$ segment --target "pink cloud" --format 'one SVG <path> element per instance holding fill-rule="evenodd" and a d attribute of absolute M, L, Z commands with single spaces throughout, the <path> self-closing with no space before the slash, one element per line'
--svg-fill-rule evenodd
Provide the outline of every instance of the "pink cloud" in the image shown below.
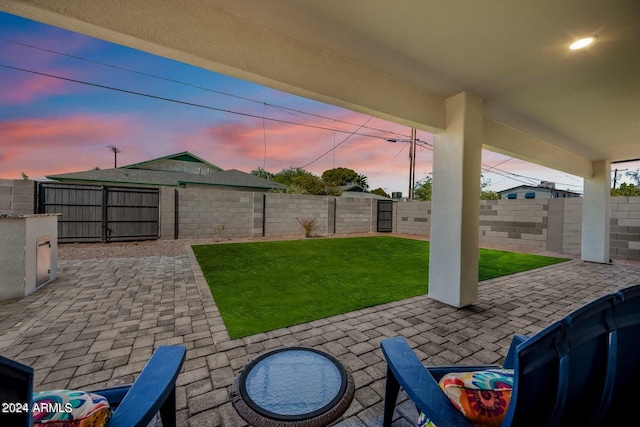
<path fill-rule="evenodd" d="M 354 135 L 349 138 L 349 133 L 334 132 L 329 131 L 280 122 L 265 122 L 264 129 L 261 119 L 237 123 L 229 122 L 200 129 L 183 138 L 183 147 L 225 169 L 233 168 L 248 171 L 263 166 L 265 151 L 265 133 L 266 137 L 266 170 L 274 172 L 293 166 L 304 166 L 325 153 L 330 152 L 305 168 L 319 176 L 323 171 L 336 167 L 347 167 L 367 176 L 372 187 L 385 187 L 392 191 L 404 189 L 406 180 L 408 186 L 408 148 L 397 154 L 407 144 L 403 142 L 391 143 L 383 138 L 390 137 L 403 139 L 403 135 L 411 133 L 407 127 L 379 120 L 371 120 L 368 124 L 371 128 L 388 130 L 389 134 L 364 128 L 359 131 L 373 136 Z M 432 169 L 431 165 L 432 153 L 427 150 L 419 150 L 416 165 L 416 180 L 426 176 Z M 369 116 L 347 111 L 334 117 L 354 123 L 364 123 Z M 349 132 L 355 131 L 358 126 L 341 123 L 325 123 L 314 121 L 320 126 L 344 129 Z M 418 137 L 423 140 L 430 140 L 430 135 L 422 134 Z M 337 148 L 332 152 L 334 141 Z M 288 120 L 297 120 L 289 115 Z"/>
<path fill-rule="evenodd" d="M 44 96 L 66 93 L 65 87 L 65 82 L 61 80 L 51 78 L 46 76 L 34 75 L 22 75 L 20 79 L 8 79 L 6 86 L 3 84 L 1 88 L 2 92 L 0 103 L 11 105 L 22 104 L 26 104 L 34 101 Z"/>
<path fill-rule="evenodd" d="M 115 142 L 120 143 L 134 131 L 136 126 L 132 118 L 124 116 L 74 116 L 70 117 L 47 119 L 28 119 L 0 122 L 0 178 L 19 178 L 21 171 L 34 178 L 40 178 L 50 174 L 87 170 L 95 166 L 111 167 L 106 146 Z"/>
<path fill-rule="evenodd" d="M 80 90 L 75 84 L 72 89 L 68 87 L 70 83 L 56 78 L 14 69 L 0 68 L 0 104 L 15 105 L 20 105 L 29 103 L 47 96 L 72 92 L 76 93 Z M 59 65 L 62 57 L 54 53 L 36 49 L 23 45 L 0 40 L 2 63 L 21 69 L 68 78 L 80 78 L 81 68 L 69 68 Z M 30 37 L 27 33 L 16 37 L 16 42 L 70 54 L 87 45 L 89 38 L 77 34 L 69 33 L 60 34 L 54 30 L 50 37 L 41 33 Z"/>
<path fill-rule="evenodd" d="M 89 142 L 102 141 L 120 137 L 127 132 L 127 123 L 129 119 L 125 117 L 93 116 L 75 116 L 59 118 L 28 119 L 0 122 L 0 134 L 4 135 L 0 143 L 0 147 L 7 148 L 22 144 L 28 144 L 32 146 L 47 145 L 81 145 Z"/>

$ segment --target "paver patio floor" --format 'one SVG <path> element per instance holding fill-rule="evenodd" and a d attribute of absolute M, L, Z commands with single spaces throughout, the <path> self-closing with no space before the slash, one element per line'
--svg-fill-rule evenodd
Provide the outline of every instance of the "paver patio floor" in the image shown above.
<path fill-rule="evenodd" d="M 315 347 L 331 353 L 352 370 L 356 385 L 355 399 L 338 426 L 380 426 L 381 422 L 386 365 L 378 345 L 383 338 L 401 335 L 406 337 L 424 362 L 430 364 L 501 363 L 513 334 L 535 332 L 574 309 L 599 296 L 640 282 L 640 264 L 628 262 L 603 265 L 574 261 L 483 282 L 479 286 L 479 304 L 463 309 L 456 309 L 421 296 L 235 340 L 229 339 L 218 311 L 192 253 L 180 256 L 70 261 L 58 261 L 58 279 L 22 300 L 0 301 L 0 354 L 35 367 L 35 390 L 55 388 L 89 389 L 132 382 L 157 346 L 165 344 L 181 344 L 187 346 L 187 359 L 178 380 L 177 401 L 179 426 L 241 426 L 246 425 L 232 407 L 229 397 L 231 383 L 242 366 L 262 352 L 280 346 L 299 345 Z M 395 426 L 414 425 L 417 414 L 412 404 L 405 399 L 397 408 Z"/>

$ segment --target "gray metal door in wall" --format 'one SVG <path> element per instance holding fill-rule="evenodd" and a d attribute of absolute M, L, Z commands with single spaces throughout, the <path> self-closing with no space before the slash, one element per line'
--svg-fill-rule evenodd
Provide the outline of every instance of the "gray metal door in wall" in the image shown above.
<path fill-rule="evenodd" d="M 58 242 L 101 242 L 146 240 L 159 238 L 159 188 L 121 187 L 45 183 L 40 183 L 38 187 L 38 213 L 61 213 L 58 222 Z"/>
<path fill-rule="evenodd" d="M 393 206 L 393 201 L 387 200 L 378 200 L 377 230 L 379 232 L 392 232 L 393 220 L 392 222 Z"/>

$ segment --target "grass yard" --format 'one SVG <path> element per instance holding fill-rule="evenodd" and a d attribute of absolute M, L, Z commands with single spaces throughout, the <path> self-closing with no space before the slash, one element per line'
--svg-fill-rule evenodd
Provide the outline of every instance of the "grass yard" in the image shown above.
<path fill-rule="evenodd" d="M 429 242 L 395 237 L 377 236 L 367 237 L 200 245 L 192 247 L 232 339 L 306 322 L 363 308 L 427 293 Z M 566 261 L 566 259 L 509 252 L 480 249 L 480 281 L 488 279 Z"/>

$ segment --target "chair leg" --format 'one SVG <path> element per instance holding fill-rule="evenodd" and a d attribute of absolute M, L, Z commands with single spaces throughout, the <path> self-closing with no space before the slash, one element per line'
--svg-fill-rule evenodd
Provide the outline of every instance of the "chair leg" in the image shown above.
<path fill-rule="evenodd" d="M 176 390 L 174 385 L 174 387 L 164 403 L 163 404 L 160 409 L 160 415 L 162 422 L 162 427 L 176 427 L 177 423 L 176 418 Z"/>
<path fill-rule="evenodd" d="M 400 385 L 398 381 L 393 374 L 391 370 L 388 367 L 386 378 L 385 395 L 384 410 L 383 427 L 391 427 L 394 412 L 400 387 Z"/>

